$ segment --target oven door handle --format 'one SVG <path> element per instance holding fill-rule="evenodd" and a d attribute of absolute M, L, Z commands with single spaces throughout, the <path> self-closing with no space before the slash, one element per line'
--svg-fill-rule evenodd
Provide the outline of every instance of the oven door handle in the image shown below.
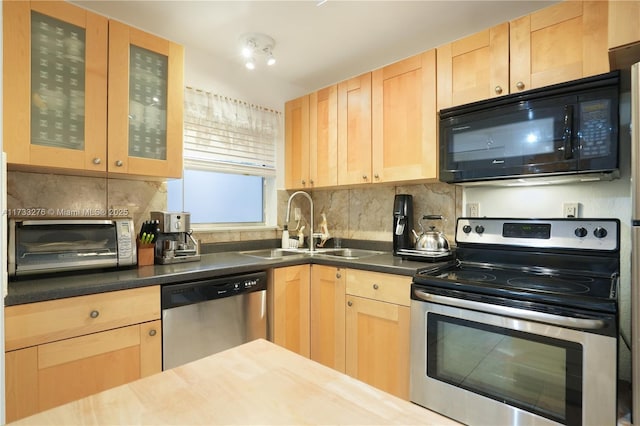
<path fill-rule="evenodd" d="M 525 310 L 506 306 L 490 304 L 474 301 L 432 294 L 418 289 L 414 289 L 414 295 L 421 300 L 456 307 L 481 311 L 493 314 L 502 315 L 512 317 L 519 319 L 528 320 L 572 328 L 595 330 L 603 329 L 607 326 L 605 321 L 598 319 L 575 318 L 535 311 Z"/>

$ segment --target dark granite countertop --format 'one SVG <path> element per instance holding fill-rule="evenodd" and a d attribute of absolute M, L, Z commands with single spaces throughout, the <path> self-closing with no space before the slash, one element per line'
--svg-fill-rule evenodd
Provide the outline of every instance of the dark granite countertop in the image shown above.
<path fill-rule="evenodd" d="M 412 276 L 419 270 L 432 267 L 438 264 L 406 260 L 394 256 L 389 252 L 359 259 L 340 259 L 317 256 L 293 256 L 275 260 L 270 260 L 244 255 L 236 251 L 203 254 L 200 261 L 169 265 L 156 265 L 108 271 L 13 280 L 8 283 L 8 294 L 5 299 L 6 306 L 119 290 L 154 285 L 165 285 L 249 272 L 261 271 L 273 268 L 307 263 L 328 265 L 402 275 Z"/>

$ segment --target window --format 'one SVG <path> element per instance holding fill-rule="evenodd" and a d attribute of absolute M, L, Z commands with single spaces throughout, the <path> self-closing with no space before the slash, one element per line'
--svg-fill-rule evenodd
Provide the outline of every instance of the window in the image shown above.
<path fill-rule="evenodd" d="M 185 88 L 184 136 L 184 168 L 183 179 L 168 181 L 168 209 L 172 211 L 190 211 L 192 224 L 205 224 L 213 226 L 240 224 L 267 225 L 268 210 L 275 199 L 275 157 L 276 141 L 281 134 L 282 116 L 279 112 L 191 88 Z"/>

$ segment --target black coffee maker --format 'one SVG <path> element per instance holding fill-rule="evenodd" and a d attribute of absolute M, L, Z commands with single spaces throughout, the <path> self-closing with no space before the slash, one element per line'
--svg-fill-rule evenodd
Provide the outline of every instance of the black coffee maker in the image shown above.
<path fill-rule="evenodd" d="M 413 228 L 413 204 L 412 195 L 406 194 L 396 194 L 394 199 L 393 216 L 393 254 L 398 256 L 398 250 L 408 248 L 413 250 L 414 246 L 411 232 Z"/>

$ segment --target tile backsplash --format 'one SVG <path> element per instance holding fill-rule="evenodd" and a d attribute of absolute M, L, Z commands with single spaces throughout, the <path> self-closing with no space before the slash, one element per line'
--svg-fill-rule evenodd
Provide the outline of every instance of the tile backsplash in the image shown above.
<path fill-rule="evenodd" d="M 8 171 L 8 208 L 10 213 L 22 209 L 42 209 L 58 217 L 80 216 L 88 212 L 107 212 L 126 213 L 133 218 L 137 229 L 142 222 L 149 217 L 149 211 L 167 209 L 166 183 L 159 181 L 113 179 Z M 418 219 L 425 214 L 441 214 L 447 219 L 443 230 L 451 242 L 454 234 L 455 218 L 461 215 L 462 207 L 462 188 L 433 182 L 432 184 L 393 185 L 375 185 L 361 188 L 317 190 L 309 191 L 314 203 L 315 224 L 314 231 L 320 232 L 321 211 L 326 213 L 330 235 L 348 239 L 391 241 L 392 216 L 393 202 L 395 194 L 405 193 L 413 195 L 416 229 Z M 278 195 L 277 224 L 279 230 L 234 230 L 197 233 L 196 237 L 205 243 L 267 239 L 279 238 L 285 218 L 288 198 L 294 191 L 279 190 Z M 308 232 L 309 204 L 305 197 L 296 197 L 292 202 L 290 230 L 296 226 L 293 209 L 299 206 L 306 236 Z"/>

